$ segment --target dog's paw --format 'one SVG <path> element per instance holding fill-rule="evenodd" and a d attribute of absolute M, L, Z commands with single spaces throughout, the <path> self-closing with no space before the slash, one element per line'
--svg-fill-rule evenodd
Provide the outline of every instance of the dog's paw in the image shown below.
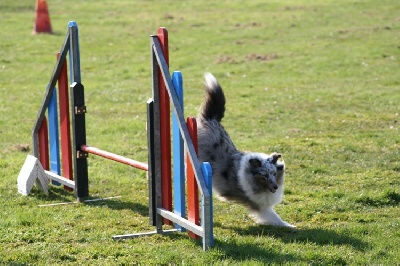
<path fill-rule="evenodd" d="M 283 221 L 278 223 L 272 223 L 268 221 L 256 221 L 260 224 L 264 225 L 268 225 L 278 227 L 283 227 L 290 228 L 294 229 L 297 228 L 297 227 L 288 223 Z"/>
<path fill-rule="evenodd" d="M 298 228 L 294 225 L 290 224 L 286 222 L 283 223 L 285 224 L 281 226 L 283 227 L 292 228 L 293 229 Z"/>
<path fill-rule="evenodd" d="M 218 195 L 215 196 L 221 201 L 224 202 L 230 202 L 226 197 Z"/>
<path fill-rule="evenodd" d="M 269 156 L 273 159 L 270 161 L 274 164 L 276 164 L 278 160 L 278 159 L 282 157 L 280 153 L 275 152 L 273 153 Z"/>
<path fill-rule="evenodd" d="M 295 228 L 297 227 L 284 221 L 272 210 L 270 208 L 269 211 L 263 212 L 250 212 L 250 217 L 254 219 L 258 224 L 274 226 L 279 227 Z"/>

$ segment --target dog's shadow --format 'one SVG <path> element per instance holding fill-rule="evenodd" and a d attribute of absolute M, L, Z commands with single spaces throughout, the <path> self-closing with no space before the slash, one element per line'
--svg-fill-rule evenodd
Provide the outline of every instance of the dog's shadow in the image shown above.
<path fill-rule="evenodd" d="M 274 250 L 263 247 L 256 243 L 240 242 L 232 238 L 227 239 L 223 240 L 216 238 L 215 241 L 215 247 L 223 252 L 223 257 L 229 258 L 231 260 L 242 263 L 245 261 L 254 261 L 261 262 L 265 264 L 270 264 L 274 262 L 278 263 L 289 262 L 297 262 L 301 259 L 297 256 L 292 254 L 286 253 L 279 253 Z"/>
<path fill-rule="evenodd" d="M 343 245 L 350 246 L 362 252 L 368 248 L 368 243 L 354 237 L 334 231 L 320 228 L 304 229 L 297 229 L 276 227 L 264 225 L 249 226 L 245 228 L 239 227 L 222 225 L 219 223 L 214 223 L 215 227 L 219 227 L 223 229 L 231 230 L 242 236 L 255 236 L 259 238 L 268 237 L 278 239 L 285 243 L 305 243 L 303 244 L 313 243 L 320 246 L 333 245 L 341 246 Z M 256 244 L 242 243 L 231 240 L 222 241 L 215 239 L 216 246 L 220 248 L 231 258 L 239 261 L 250 258 L 260 261 L 264 261 L 267 263 L 271 263 L 271 259 L 276 262 L 301 261 L 302 257 L 295 254 L 282 253 L 277 253 L 270 249 L 263 248 Z M 244 250 L 244 253 L 237 250 Z M 341 264 L 339 261 L 334 262 Z"/>
<path fill-rule="evenodd" d="M 237 234 L 242 235 L 250 235 L 262 237 L 262 236 L 267 237 L 279 238 L 286 243 L 313 243 L 319 245 L 349 245 L 358 250 L 362 251 L 368 248 L 368 244 L 361 240 L 351 236 L 343 234 L 330 230 L 319 228 L 313 228 L 309 229 L 277 227 L 265 225 L 261 225 L 251 226 L 245 228 L 235 227 L 228 227 L 220 224 L 216 224 L 216 226 L 226 229 L 234 230 Z"/>

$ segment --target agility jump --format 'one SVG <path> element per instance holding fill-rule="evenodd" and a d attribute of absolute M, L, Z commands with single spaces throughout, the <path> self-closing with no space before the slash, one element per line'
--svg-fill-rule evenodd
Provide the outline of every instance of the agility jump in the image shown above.
<path fill-rule="evenodd" d="M 152 75 L 152 97 L 147 102 L 148 164 L 131 159 L 87 145 L 86 139 L 85 116 L 87 112 L 84 96 L 84 87 L 81 82 L 79 45 L 77 24 L 73 21 L 68 24 L 68 31 L 60 51 L 32 132 L 33 157 L 29 154 L 18 176 L 18 188 L 20 193 L 27 195 L 35 182 L 44 192 L 48 193 L 48 183 L 50 179 L 56 185 L 63 184 L 66 190 L 73 190 L 79 203 L 89 196 L 88 179 L 88 154 L 95 154 L 148 172 L 149 190 L 149 209 L 150 223 L 157 229 L 153 232 L 114 236 L 113 239 L 122 239 L 157 233 L 163 234 L 175 231 L 188 231 L 192 238 L 202 237 L 204 250 L 214 245 L 213 230 L 211 165 L 205 162 L 201 164 L 197 157 L 197 126 L 195 118 L 183 118 L 183 85 L 181 72 L 173 72 L 172 79 L 169 71 L 168 34 L 166 28 L 160 28 L 157 35 L 150 36 Z M 67 55 L 69 53 L 70 71 L 70 92 L 68 92 Z M 171 152 L 174 154 L 173 172 L 174 188 L 172 188 Z M 175 225 L 175 230 L 163 230 L 163 224 Z M 172 127 L 173 151 L 171 151 L 171 109 L 172 109 Z M 186 216 L 185 179 L 187 180 L 187 214 Z M 58 82 L 58 104 L 56 86 Z M 197 200 L 199 192 L 201 201 Z M 174 193 L 174 203 L 171 201 Z M 61 140 L 61 151 L 59 140 Z"/>

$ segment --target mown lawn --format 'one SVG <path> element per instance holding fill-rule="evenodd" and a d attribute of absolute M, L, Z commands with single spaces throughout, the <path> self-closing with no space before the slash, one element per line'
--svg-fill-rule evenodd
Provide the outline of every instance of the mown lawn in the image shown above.
<path fill-rule="evenodd" d="M 35 9 L 34 2 L 2 0 L 0 6 L 0 232 L 0 265 L 130 265 L 134 264 L 241 265 L 285 264 L 295 265 L 392 265 L 400 262 L 400 199 L 399 126 L 400 78 L 399 65 L 400 43 L 400 3 L 395 0 L 371 1 L 327 0 L 258 1 L 73 1 L 47 0 L 54 34 L 32 35 Z M 69 20 L 78 21 L 82 75 L 88 111 L 86 122 L 88 144 L 141 161 L 147 161 L 145 102 L 151 95 L 149 37 L 162 25 L 169 30 L 171 71 L 180 70 L 184 77 L 186 115 L 195 116 L 203 98 L 202 79 L 204 72 L 211 72 L 218 78 L 226 93 L 227 109 L 223 123 L 239 149 L 269 153 L 275 151 L 282 153 L 287 166 L 284 203 L 275 208 L 283 219 L 298 226 L 296 230 L 259 226 L 250 219 L 245 208 L 214 200 L 215 247 L 203 253 L 200 241 L 194 241 L 185 234 L 159 235 L 123 241 L 112 241 L 112 235 L 154 230 L 148 223 L 147 182 L 144 172 L 93 156 L 89 158 L 90 198 L 122 196 L 105 201 L 49 207 L 38 207 L 43 204 L 75 201 L 74 195 L 52 186 L 49 197 L 34 188 L 28 198 L 17 193 L 17 177 L 27 155 L 32 152 L 31 131 L 56 60 L 55 54 L 61 48 Z"/>

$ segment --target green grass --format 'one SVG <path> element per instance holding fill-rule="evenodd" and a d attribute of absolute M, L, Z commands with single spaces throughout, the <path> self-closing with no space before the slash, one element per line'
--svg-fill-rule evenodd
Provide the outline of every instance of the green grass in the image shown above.
<path fill-rule="evenodd" d="M 34 19 L 34 2 L 3 0 L 0 4 L 0 236 L 0 265 L 54 265 L 59 264 L 92 265 L 171 264 L 263 265 L 268 264 L 310 265 L 392 265 L 400 262 L 400 211 L 399 115 L 400 89 L 399 59 L 400 45 L 400 4 L 395 0 L 371 1 L 307 1 L 200 1 L 48 1 L 54 35 L 31 35 Z M 90 198 L 122 196 L 108 201 L 41 208 L 40 204 L 74 201 L 74 195 L 54 186 L 47 197 L 35 187 L 28 198 L 18 194 L 16 180 L 27 154 L 31 153 L 31 131 L 56 60 L 55 54 L 61 47 L 69 20 L 76 20 L 79 27 L 82 79 L 85 89 L 87 110 L 87 143 L 144 162 L 147 157 L 145 102 L 151 95 L 149 35 L 156 33 L 158 26 L 165 26 L 169 31 L 171 71 L 181 70 L 184 78 L 186 115 L 195 116 L 203 98 L 202 76 L 205 71 L 213 72 L 226 91 L 227 107 L 224 125 L 239 149 L 264 152 L 281 151 L 287 165 L 287 177 L 284 202 L 276 208 L 283 219 L 298 226 L 297 231 L 256 225 L 243 207 L 214 200 L 215 247 L 205 252 L 201 252 L 201 242 L 191 240 L 186 234 L 160 235 L 118 242 L 111 240 L 112 235 L 154 230 L 148 224 L 147 185 L 145 173 L 95 156 L 89 158 Z"/>

